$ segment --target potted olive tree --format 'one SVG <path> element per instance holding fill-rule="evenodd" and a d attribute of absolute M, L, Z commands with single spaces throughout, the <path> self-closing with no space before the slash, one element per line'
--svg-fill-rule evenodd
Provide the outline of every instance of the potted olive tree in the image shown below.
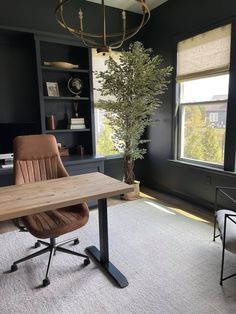
<path fill-rule="evenodd" d="M 128 51 L 122 51 L 118 61 L 116 61 L 110 57 L 104 64 L 108 67 L 105 71 L 96 72 L 96 76 L 100 85 L 99 91 L 102 96 L 109 96 L 109 100 L 100 99 L 97 103 L 95 107 L 105 110 L 105 116 L 107 117 L 113 133 L 114 146 L 124 153 L 124 161 L 123 165 L 124 171 L 124 181 L 128 184 L 134 184 L 135 180 L 134 169 L 134 161 L 142 158 L 147 150 L 141 145 L 150 140 L 142 138 L 146 127 L 154 122 L 152 118 L 152 114 L 161 103 L 159 97 L 166 89 L 172 68 L 170 66 L 162 67 L 163 60 L 161 56 L 157 55 L 152 55 L 152 49 L 145 49 L 143 45 L 139 42 L 135 42 L 129 46 Z M 110 96 L 114 96 L 111 100 Z"/>

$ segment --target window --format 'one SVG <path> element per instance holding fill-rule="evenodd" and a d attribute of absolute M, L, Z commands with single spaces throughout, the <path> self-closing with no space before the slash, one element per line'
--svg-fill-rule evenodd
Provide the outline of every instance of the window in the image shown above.
<path fill-rule="evenodd" d="M 219 117 L 217 116 L 219 116 L 217 111 L 215 112 L 210 112 L 209 115 L 209 122 L 214 123 L 214 122 L 218 122 Z M 226 111 L 227 110 L 223 109 L 225 112 L 226 114 Z M 221 121 L 223 125 L 223 122 L 225 122 L 225 121 Z M 211 107 L 210 110 L 212 110 Z M 217 109 L 216 107 L 215 109 Z"/>
<path fill-rule="evenodd" d="M 96 149 L 96 153 L 103 155 L 114 155 L 120 153 L 113 143 L 111 126 L 110 127 L 104 111 L 96 108 L 96 102 L 103 97 L 100 94 L 96 89 L 99 88 L 99 83 L 94 74 L 93 75 L 94 98 L 95 110 L 95 127 Z M 104 71 L 106 68 L 105 62 L 108 58 L 110 56 L 117 61 L 119 59 L 120 53 L 116 51 L 112 51 L 108 54 L 104 55 L 100 53 L 97 53 L 96 49 L 92 49 L 92 56 L 93 72 L 98 71 Z"/>
<path fill-rule="evenodd" d="M 229 77 L 230 45 L 231 25 L 227 25 L 179 42 L 177 48 L 177 83 L 178 97 L 177 101 L 178 105 L 178 132 L 178 159 L 199 163 L 208 163 L 212 165 L 223 166 L 224 161 L 226 121 Z"/>

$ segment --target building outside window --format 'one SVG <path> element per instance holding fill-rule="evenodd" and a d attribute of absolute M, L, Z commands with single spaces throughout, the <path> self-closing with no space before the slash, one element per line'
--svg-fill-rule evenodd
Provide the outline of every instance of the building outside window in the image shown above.
<path fill-rule="evenodd" d="M 96 102 L 100 99 L 108 99 L 108 97 L 101 96 L 99 91 L 95 90 L 100 87 L 99 83 L 94 73 L 96 71 L 102 71 L 106 70 L 105 61 L 111 56 L 114 60 L 118 61 L 120 56 L 120 52 L 116 51 L 112 51 L 105 55 L 101 53 L 97 53 L 96 49 L 92 49 L 92 54 L 93 76 L 94 97 L 95 111 L 95 127 L 96 149 L 96 153 L 107 156 L 108 155 L 115 155 L 120 153 L 118 149 L 114 145 L 112 136 L 113 136 L 111 128 L 105 115 L 104 111 L 96 108 Z M 110 98 L 111 99 L 112 95 Z"/>
<path fill-rule="evenodd" d="M 219 117 L 218 111 L 214 112 L 209 112 L 208 118 L 207 116 L 209 122 L 213 124 L 211 125 L 218 125 L 214 123 L 217 122 L 218 122 L 218 115 Z M 225 108 L 222 108 L 222 109 L 224 112 L 226 114 L 226 112 Z M 218 110 L 218 108 L 214 108 L 215 110 Z M 210 110 L 214 110 L 213 109 L 212 107 L 212 109 L 210 107 Z M 221 122 L 225 122 L 225 120 L 224 118 L 224 121 Z M 225 114 L 225 117 L 227 116 Z M 220 111 L 220 108 L 219 109 Z"/>
<path fill-rule="evenodd" d="M 223 166 L 224 161 L 226 121 L 229 77 L 231 25 L 227 25 L 187 39 L 178 43 L 177 50 L 177 85 L 178 125 L 178 159 L 183 160 L 190 161 L 194 163 L 204 163 L 219 166 Z"/>

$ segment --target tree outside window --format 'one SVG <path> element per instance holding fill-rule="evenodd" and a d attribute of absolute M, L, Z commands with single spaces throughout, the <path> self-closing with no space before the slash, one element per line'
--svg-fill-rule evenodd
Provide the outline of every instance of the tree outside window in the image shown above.
<path fill-rule="evenodd" d="M 116 144 L 113 140 L 112 132 L 108 122 L 104 115 L 104 111 L 99 109 L 95 108 L 95 126 L 96 148 L 96 153 L 107 156 L 108 155 L 115 155 L 121 153 Z M 102 71 L 106 70 L 105 62 L 108 58 L 110 56 L 117 61 L 119 60 L 120 52 L 112 51 L 104 55 L 100 53 L 97 53 L 96 49 L 92 49 L 93 76 L 94 98 L 94 105 L 100 99 L 105 99 L 107 100 L 112 98 L 112 96 L 108 97 L 101 96 L 100 92 L 96 90 L 100 87 L 98 80 L 93 73 L 96 71 Z"/>

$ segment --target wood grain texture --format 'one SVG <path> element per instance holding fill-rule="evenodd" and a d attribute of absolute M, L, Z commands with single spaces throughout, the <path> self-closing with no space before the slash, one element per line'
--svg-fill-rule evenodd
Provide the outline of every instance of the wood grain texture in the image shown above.
<path fill-rule="evenodd" d="M 115 179 L 98 172 L 68 177 L 22 185 L 8 186 L 0 188 L 0 221 L 11 219 L 28 215 L 45 211 L 52 210 L 92 200 L 107 198 L 116 195 L 133 191 L 133 187 Z"/>

